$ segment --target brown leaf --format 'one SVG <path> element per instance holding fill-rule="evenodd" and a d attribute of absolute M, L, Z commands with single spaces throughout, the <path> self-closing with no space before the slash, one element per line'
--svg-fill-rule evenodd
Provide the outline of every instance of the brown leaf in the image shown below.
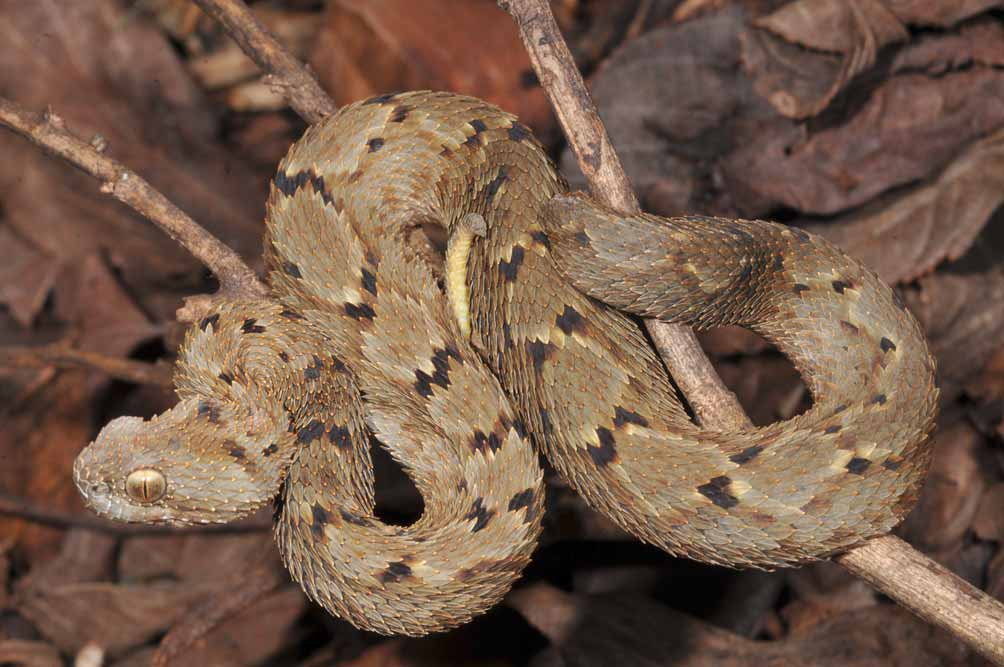
<path fill-rule="evenodd" d="M 44 642 L 12 639 L 0 640 L 0 664 L 22 667 L 62 667 L 63 662 L 58 650 L 50 644 Z"/>
<path fill-rule="evenodd" d="M 95 581 L 108 578 L 112 575 L 113 555 L 118 543 L 113 536 L 92 531 L 75 529 L 67 532 L 62 542 L 60 551 L 55 558 L 35 564 L 29 574 L 17 581 L 17 591 L 22 595 L 30 594 L 35 591 L 66 584 Z"/>
<path fill-rule="evenodd" d="M 264 531 L 243 535 L 176 535 L 136 537 L 124 541 L 119 557 L 118 568 L 121 577 L 127 580 L 152 580 L 160 578 L 169 578 L 195 582 L 216 583 L 227 580 L 233 574 L 235 567 L 244 570 L 266 559 L 276 558 L 277 554 L 271 533 Z"/>
<path fill-rule="evenodd" d="M 450 632 L 419 638 L 393 638 L 372 645 L 350 659 L 339 659 L 336 651 L 336 657 L 325 660 L 313 660 L 309 663 L 316 667 L 334 664 L 344 667 L 451 667 L 455 665 L 474 667 L 513 667 L 526 664 L 534 652 L 540 648 L 542 641 L 514 611 L 502 606 L 498 606 L 486 615 Z"/>
<path fill-rule="evenodd" d="M 744 33 L 744 60 L 755 81 L 756 90 L 773 104 L 779 113 L 792 118 L 803 119 L 818 115 L 856 76 L 872 67 L 881 49 L 891 44 L 904 41 L 910 36 L 904 24 L 913 22 L 930 23 L 931 17 L 920 4 L 913 5 L 887 0 L 796 0 L 766 16 L 756 19 L 752 25 L 763 30 Z M 940 23 L 946 27 L 983 10 L 978 3 L 970 3 L 969 7 L 942 15 Z M 991 36 L 964 29 L 965 34 L 960 36 L 959 48 L 966 49 L 966 41 L 975 38 L 987 45 L 995 44 Z M 813 53 L 785 45 L 778 40 L 817 51 Z M 839 61 L 821 52 L 842 54 Z M 984 52 L 990 50 L 985 47 L 969 47 Z M 944 4 L 931 1 L 928 5 Z"/>
<path fill-rule="evenodd" d="M 974 373 L 983 367 L 1004 338 L 1004 274 L 999 270 L 992 270 L 985 273 L 962 274 L 940 273 L 920 279 L 919 289 L 906 290 L 906 303 L 922 324 L 937 362 L 938 372 L 942 387 L 942 402 L 949 400 Z"/>
<path fill-rule="evenodd" d="M 797 371 L 791 363 L 777 352 L 738 359 L 737 361 L 719 361 L 715 366 L 726 385 L 733 391 L 755 425 L 765 426 L 777 421 L 789 418 L 804 411 L 809 406 L 809 396 Z"/>
<path fill-rule="evenodd" d="M 98 132 L 107 140 L 109 154 L 131 167 L 226 242 L 249 257 L 259 255 L 265 180 L 257 177 L 217 143 L 216 114 L 201 95 L 161 32 L 113 0 L 76 3 L 41 0 L 0 15 L 0 84 L 5 96 L 28 108 L 41 109 L 51 105 L 73 131 L 86 140 Z M 5 224 L 49 263 L 69 262 L 96 250 L 106 249 L 139 296 L 185 277 L 189 287 L 201 284 L 199 265 L 165 235 L 98 191 L 98 183 L 8 132 L 0 136 L 0 181 L 3 185 Z"/>
<path fill-rule="evenodd" d="M 990 595 L 999 600 L 1004 601 L 1004 548 L 999 548 L 994 557 L 992 558 L 988 567 L 986 592 Z"/>
<path fill-rule="evenodd" d="M 923 35 L 898 51 L 892 60 L 891 71 L 895 73 L 913 70 L 924 70 L 936 74 L 973 64 L 1004 67 L 1004 26 L 992 18 L 983 18 L 961 25 L 956 33 L 928 35 Z"/>
<path fill-rule="evenodd" d="M 18 402 L 5 406 L 5 428 L 0 430 L 0 485 L 8 492 L 43 502 L 55 509 L 78 509 L 81 505 L 77 492 L 70 479 L 73 458 L 93 435 L 94 411 L 94 392 L 108 383 L 105 376 L 84 371 L 43 371 L 41 386 Z M 76 335 L 75 345 L 83 350 L 114 356 L 124 356 L 141 341 L 148 339 L 157 332 L 109 270 L 101 257 L 92 255 L 80 258 L 62 272 L 52 308 Z M 19 530 L 18 549 L 24 555 L 38 557 L 52 552 L 58 544 L 59 532 L 4 518 L 0 523 L 3 530 Z"/>
<path fill-rule="evenodd" d="M 175 584 L 162 583 L 156 584 L 119 585 L 107 583 L 76 583 L 52 587 L 23 596 L 16 605 L 16 610 L 35 624 L 41 634 L 65 652 L 75 652 L 92 640 L 111 654 L 118 654 L 142 644 L 164 631 L 174 623 L 190 605 L 212 588 L 207 585 Z"/>
<path fill-rule="evenodd" d="M 934 453 L 930 471 L 917 505 L 902 527 L 904 538 L 920 549 L 927 551 L 947 551 L 957 547 L 972 524 L 980 504 L 986 483 L 982 453 L 985 445 L 982 437 L 965 419 L 946 426 L 944 422 L 931 439 Z"/>
<path fill-rule="evenodd" d="M 1004 129 L 973 144 L 957 158 L 932 182 L 916 186 L 858 211 L 836 218 L 833 223 L 808 226 L 811 230 L 824 236 L 873 269 L 888 283 L 909 282 L 929 272 L 940 262 L 958 258 L 967 251 L 984 225 L 1004 200 Z"/>
<path fill-rule="evenodd" d="M 906 185 L 937 172 L 960 152 L 960 147 L 1004 125 L 1004 71 L 983 67 L 975 67 L 935 78 L 920 74 L 902 74 L 881 82 L 854 115 L 845 121 L 822 128 L 810 136 L 803 127 L 800 141 L 794 134 L 787 141 L 768 133 L 740 146 L 722 166 L 730 181 L 767 199 L 809 214 L 832 214 L 857 206 L 894 187 Z"/>
<path fill-rule="evenodd" d="M 976 536 L 983 540 L 996 542 L 1000 545 L 1004 545 L 1004 515 L 1001 510 L 1004 506 L 1004 482 L 997 482 L 988 488 L 983 494 L 973 521 L 972 528 Z"/>
<path fill-rule="evenodd" d="M 0 247 L 6 255 L 13 259 L 0 265 L 0 304 L 6 305 L 20 326 L 29 327 L 42 307 L 49 292 L 52 287 L 61 268 L 58 262 L 51 261 L 32 244 L 18 237 L 9 227 L 0 226 Z"/>
<path fill-rule="evenodd" d="M 889 9 L 903 22 L 922 26 L 933 26 L 948 27 L 989 9 L 1003 6 L 1001 0 L 953 0 L 949 1 L 929 0 L 884 0 Z"/>
<path fill-rule="evenodd" d="M 967 409 L 967 416 L 981 433 L 1000 442 L 1004 442 L 1004 347 L 1000 347 L 993 353 L 985 366 L 965 384 L 965 395 L 974 403 Z M 1000 469 L 1004 472 L 1004 453 L 998 447 L 995 451 L 1001 464 Z"/>
<path fill-rule="evenodd" d="M 765 29 L 788 41 L 812 49 L 847 54 L 867 46 L 874 52 L 887 44 L 906 39 L 908 35 L 905 28 L 880 0 L 798 0 L 789 3 L 772 13 L 753 21 L 754 26 Z"/>
<path fill-rule="evenodd" d="M 751 31 L 744 34 L 744 62 L 754 78 L 756 90 L 773 104 L 780 114 L 793 118 L 800 119 L 818 115 L 853 78 L 873 65 L 880 49 L 890 44 L 905 40 L 908 36 L 905 26 L 878 0 L 799 0 L 788 4 L 770 15 L 754 20 L 753 25 L 794 44 L 813 49 L 843 54 L 838 66 L 833 58 L 820 53 L 811 53 L 783 46 L 771 35 Z"/>
<path fill-rule="evenodd" d="M 764 213 L 771 204 L 742 184 L 727 182 L 722 173 L 723 164 L 736 148 L 763 136 L 786 137 L 798 130 L 793 122 L 778 115 L 754 90 L 740 67 L 739 33 L 744 25 L 744 13 L 734 8 L 713 15 L 646 33 L 622 47 L 591 77 L 590 88 L 620 158 L 645 208 L 665 216 L 696 212 L 733 216 L 738 210 Z M 561 167 L 574 188 L 585 189 L 585 183 L 570 150 L 564 150 Z"/>
<path fill-rule="evenodd" d="M 338 0 L 331 4 L 310 62 L 323 86 L 332 93 L 339 106 L 388 91 L 423 89 L 448 90 L 480 97 L 520 116 L 523 121 L 539 132 L 545 132 L 554 124 L 544 93 L 538 85 L 514 24 L 496 4 L 488 0 L 469 0 L 465 2 L 443 2 L 435 0 Z"/>
<path fill-rule="evenodd" d="M 225 621 L 203 637 L 193 646 L 178 655 L 168 665 L 206 665 L 229 664 L 246 665 L 269 664 L 267 659 L 288 644 L 297 622 L 310 604 L 298 586 L 290 585 L 262 597 Z"/>

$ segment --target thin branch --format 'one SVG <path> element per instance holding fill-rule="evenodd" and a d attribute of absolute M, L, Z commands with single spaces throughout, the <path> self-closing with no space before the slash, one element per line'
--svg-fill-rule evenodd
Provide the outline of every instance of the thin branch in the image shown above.
<path fill-rule="evenodd" d="M 864 580 L 923 619 L 948 631 L 994 663 L 1004 665 L 1004 606 L 982 591 L 971 585 L 895 536 L 887 535 L 872 540 L 838 557 L 837 561 L 850 572 Z"/>
<path fill-rule="evenodd" d="M 547 3 L 518 0 L 499 4 L 515 18 L 535 71 L 549 99 L 593 195 L 597 200 L 626 213 L 639 212 L 638 202 L 602 122 Z M 691 330 L 682 326 L 648 320 L 646 326 L 661 356 L 701 422 L 707 425 L 714 424 L 723 430 L 748 427 L 750 423 L 736 398 L 721 381 Z"/>
<path fill-rule="evenodd" d="M 137 174 L 114 160 L 102 154 L 103 142 L 97 141 L 88 144 L 68 131 L 63 120 L 51 112 L 37 113 L 25 110 L 5 99 L 0 97 L 0 125 L 5 125 L 47 151 L 60 157 L 101 181 L 101 192 L 111 195 L 151 221 L 184 247 L 214 273 L 220 282 L 222 292 L 230 296 L 258 296 L 266 294 L 266 290 L 251 270 L 234 251 L 207 232 Z"/>
<path fill-rule="evenodd" d="M 113 378 L 139 384 L 146 384 L 167 387 L 173 386 L 171 368 L 164 364 L 153 364 L 112 357 L 90 352 L 74 349 L 62 344 L 55 344 L 39 347 L 7 346 L 0 347 L 0 367 L 19 368 L 46 368 L 51 367 L 77 369 L 93 369 L 106 374 Z"/>
<path fill-rule="evenodd" d="M 277 41 L 240 0 L 194 0 L 205 13 L 220 22 L 240 47 L 262 70 L 270 75 L 267 81 L 307 123 L 313 124 L 336 111 L 337 107 L 306 68 Z"/>
<path fill-rule="evenodd" d="M 838 557 L 836 561 L 927 621 L 944 628 L 989 659 L 1004 665 L 1004 606 L 893 536 L 881 536 Z M 536 73 L 550 99 L 593 195 L 599 200 L 626 213 L 638 212 L 637 201 L 546 0 L 512 0 L 498 3 L 512 15 L 517 24 Z M 669 370 L 705 426 L 719 430 L 730 430 L 750 423 L 742 408 L 717 376 L 692 333 L 680 327 L 665 329 L 647 324 Z"/>
<path fill-rule="evenodd" d="M 115 535 L 130 536 L 176 534 L 193 532 L 211 534 L 238 534 L 271 530 L 271 522 L 254 521 L 226 524 L 213 524 L 202 526 L 180 527 L 164 525 L 150 525 L 121 523 L 103 519 L 93 515 L 56 511 L 28 500 L 0 492 L 0 515 L 56 528 L 76 528 Z"/>

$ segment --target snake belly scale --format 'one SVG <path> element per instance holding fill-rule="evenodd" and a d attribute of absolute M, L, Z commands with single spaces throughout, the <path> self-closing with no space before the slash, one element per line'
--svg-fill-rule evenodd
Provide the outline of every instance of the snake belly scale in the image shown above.
<path fill-rule="evenodd" d="M 544 491 L 535 446 L 591 505 L 641 539 L 676 554 L 711 563 L 769 568 L 822 558 L 892 529 L 912 506 L 927 468 L 938 394 L 932 358 L 917 324 L 895 293 L 864 267 L 815 235 L 767 222 L 621 215 L 568 191 L 538 143 L 516 118 L 480 100 L 447 93 L 417 92 L 381 96 L 349 106 L 307 130 L 280 165 L 269 197 L 265 246 L 270 298 L 222 301 L 187 334 L 176 370 L 177 406 L 153 419 L 121 418 L 110 423 L 77 459 L 75 483 L 93 510 L 120 520 L 187 524 L 233 520 L 276 499 L 276 539 L 287 567 L 309 596 L 340 617 L 377 632 L 418 635 L 459 625 L 498 602 L 526 566 L 540 531 Z M 693 425 L 637 322 L 641 316 L 700 326 L 739 324 L 758 331 L 792 359 L 815 399 L 808 413 L 766 427 L 724 434 Z M 369 437 L 376 437 L 411 475 L 425 502 L 424 514 L 411 526 L 386 525 L 375 516 Z M 451 238 L 445 264 L 415 238 L 432 227 Z"/>

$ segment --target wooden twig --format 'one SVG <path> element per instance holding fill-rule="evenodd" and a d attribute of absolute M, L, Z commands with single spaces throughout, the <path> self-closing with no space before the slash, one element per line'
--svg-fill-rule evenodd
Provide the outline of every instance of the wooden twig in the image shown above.
<path fill-rule="evenodd" d="M 206 231 L 136 173 L 103 154 L 103 141 L 85 142 L 68 131 L 63 120 L 52 112 L 36 113 L 22 109 L 8 100 L 0 98 L 0 125 L 4 125 L 28 139 L 45 150 L 60 157 L 101 181 L 100 191 L 118 199 L 157 225 L 174 240 L 178 242 L 215 274 L 220 283 L 220 291 L 229 296 L 261 296 L 267 292 L 254 273 L 235 252 Z"/>
<path fill-rule="evenodd" d="M 13 496 L 0 492 L 0 516 L 5 516 L 57 528 L 75 528 L 116 535 L 130 536 L 176 534 L 183 531 L 213 534 L 238 534 L 271 530 L 272 526 L 271 522 L 253 521 L 225 524 L 212 524 L 203 526 L 181 527 L 161 525 L 130 524 L 111 521 L 93 515 L 57 511 L 37 504 L 27 499 Z"/>
<path fill-rule="evenodd" d="M 267 81 L 307 123 L 312 124 L 335 112 L 337 107 L 306 68 L 277 41 L 257 19 L 241 0 L 193 0 L 205 13 L 220 22 L 244 52 L 268 75 Z"/>
<path fill-rule="evenodd" d="M 54 344 L 38 347 L 10 346 L 0 347 L 0 367 L 17 368 L 46 368 L 50 367 L 80 369 L 92 369 L 103 373 L 113 378 L 139 384 L 147 384 L 165 387 L 172 387 L 172 370 L 167 364 L 154 364 L 113 357 L 75 349 L 62 344 Z"/>
<path fill-rule="evenodd" d="M 899 538 L 890 535 L 874 539 L 839 556 L 836 560 L 849 571 L 928 622 L 947 630 L 988 659 L 998 664 L 1004 664 L 1004 607 L 997 601 L 921 553 Z"/>
<path fill-rule="evenodd" d="M 922 618 L 945 629 L 991 660 L 1004 665 L 1004 606 L 893 536 L 882 536 L 847 552 L 835 560 Z M 637 201 L 546 0 L 512 0 L 498 3 L 515 19 L 537 75 L 549 97 L 594 198 L 627 213 L 638 212 Z M 726 389 L 691 332 L 679 327 L 654 327 L 647 323 L 671 374 L 706 427 L 718 430 L 735 430 L 751 423 L 733 394 Z"/>

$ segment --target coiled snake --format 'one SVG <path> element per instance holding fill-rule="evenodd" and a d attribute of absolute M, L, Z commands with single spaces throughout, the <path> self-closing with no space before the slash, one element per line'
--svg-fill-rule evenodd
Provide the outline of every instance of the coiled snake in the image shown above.
<path fill-rule="evenodd" d="M 480 100 L 446 93 L 420 92 L 382 96 L 349 106 L 307 130 L 280 165 L 268 200 L 266 251 L 270 299 L 225 302 L 189 331 L 176 368 L 177 406 L 149 421 L 128 417 L 110 422 L 75 462 L 75 481 L 90 506 L 103 515 L 127 521 L 190 523 L 230 521 L 278 497 L 275 535 L 285 564 L 312 599 L 359 626 L 385 633 L 421 634 L 459 625 L 498 602 L 527 563 L 540 531 L 543 497 L 541 470 L 531 440 L 588 502 L 634 535 L 673 553 L 710 563 L 767 568 L 818 559 L 890 530 L 913 505 L 930 459 L 926 438 L 933 425 L 937 399 L 933 362 L 917 323 L 894 292 L 867 269 L 818 237 L 773 223 L 689 217 L 620 216 L 567 189 L 531 133 L 512 116 Z M 636 321 L 623 313 L 702 326 L 739 323 L 762 334 L 793 360 L 815 400 L 807 414 L 749 432 L 711 433 L 692 424 Z M 369 434 L 379 439 L 410 474 L 425 500 L 424 515 L 410 527 L 388 525 L 375 518 Z M 450 234 L 444 270 L 416 240 L 416 230 L 434 226 Z"/>

